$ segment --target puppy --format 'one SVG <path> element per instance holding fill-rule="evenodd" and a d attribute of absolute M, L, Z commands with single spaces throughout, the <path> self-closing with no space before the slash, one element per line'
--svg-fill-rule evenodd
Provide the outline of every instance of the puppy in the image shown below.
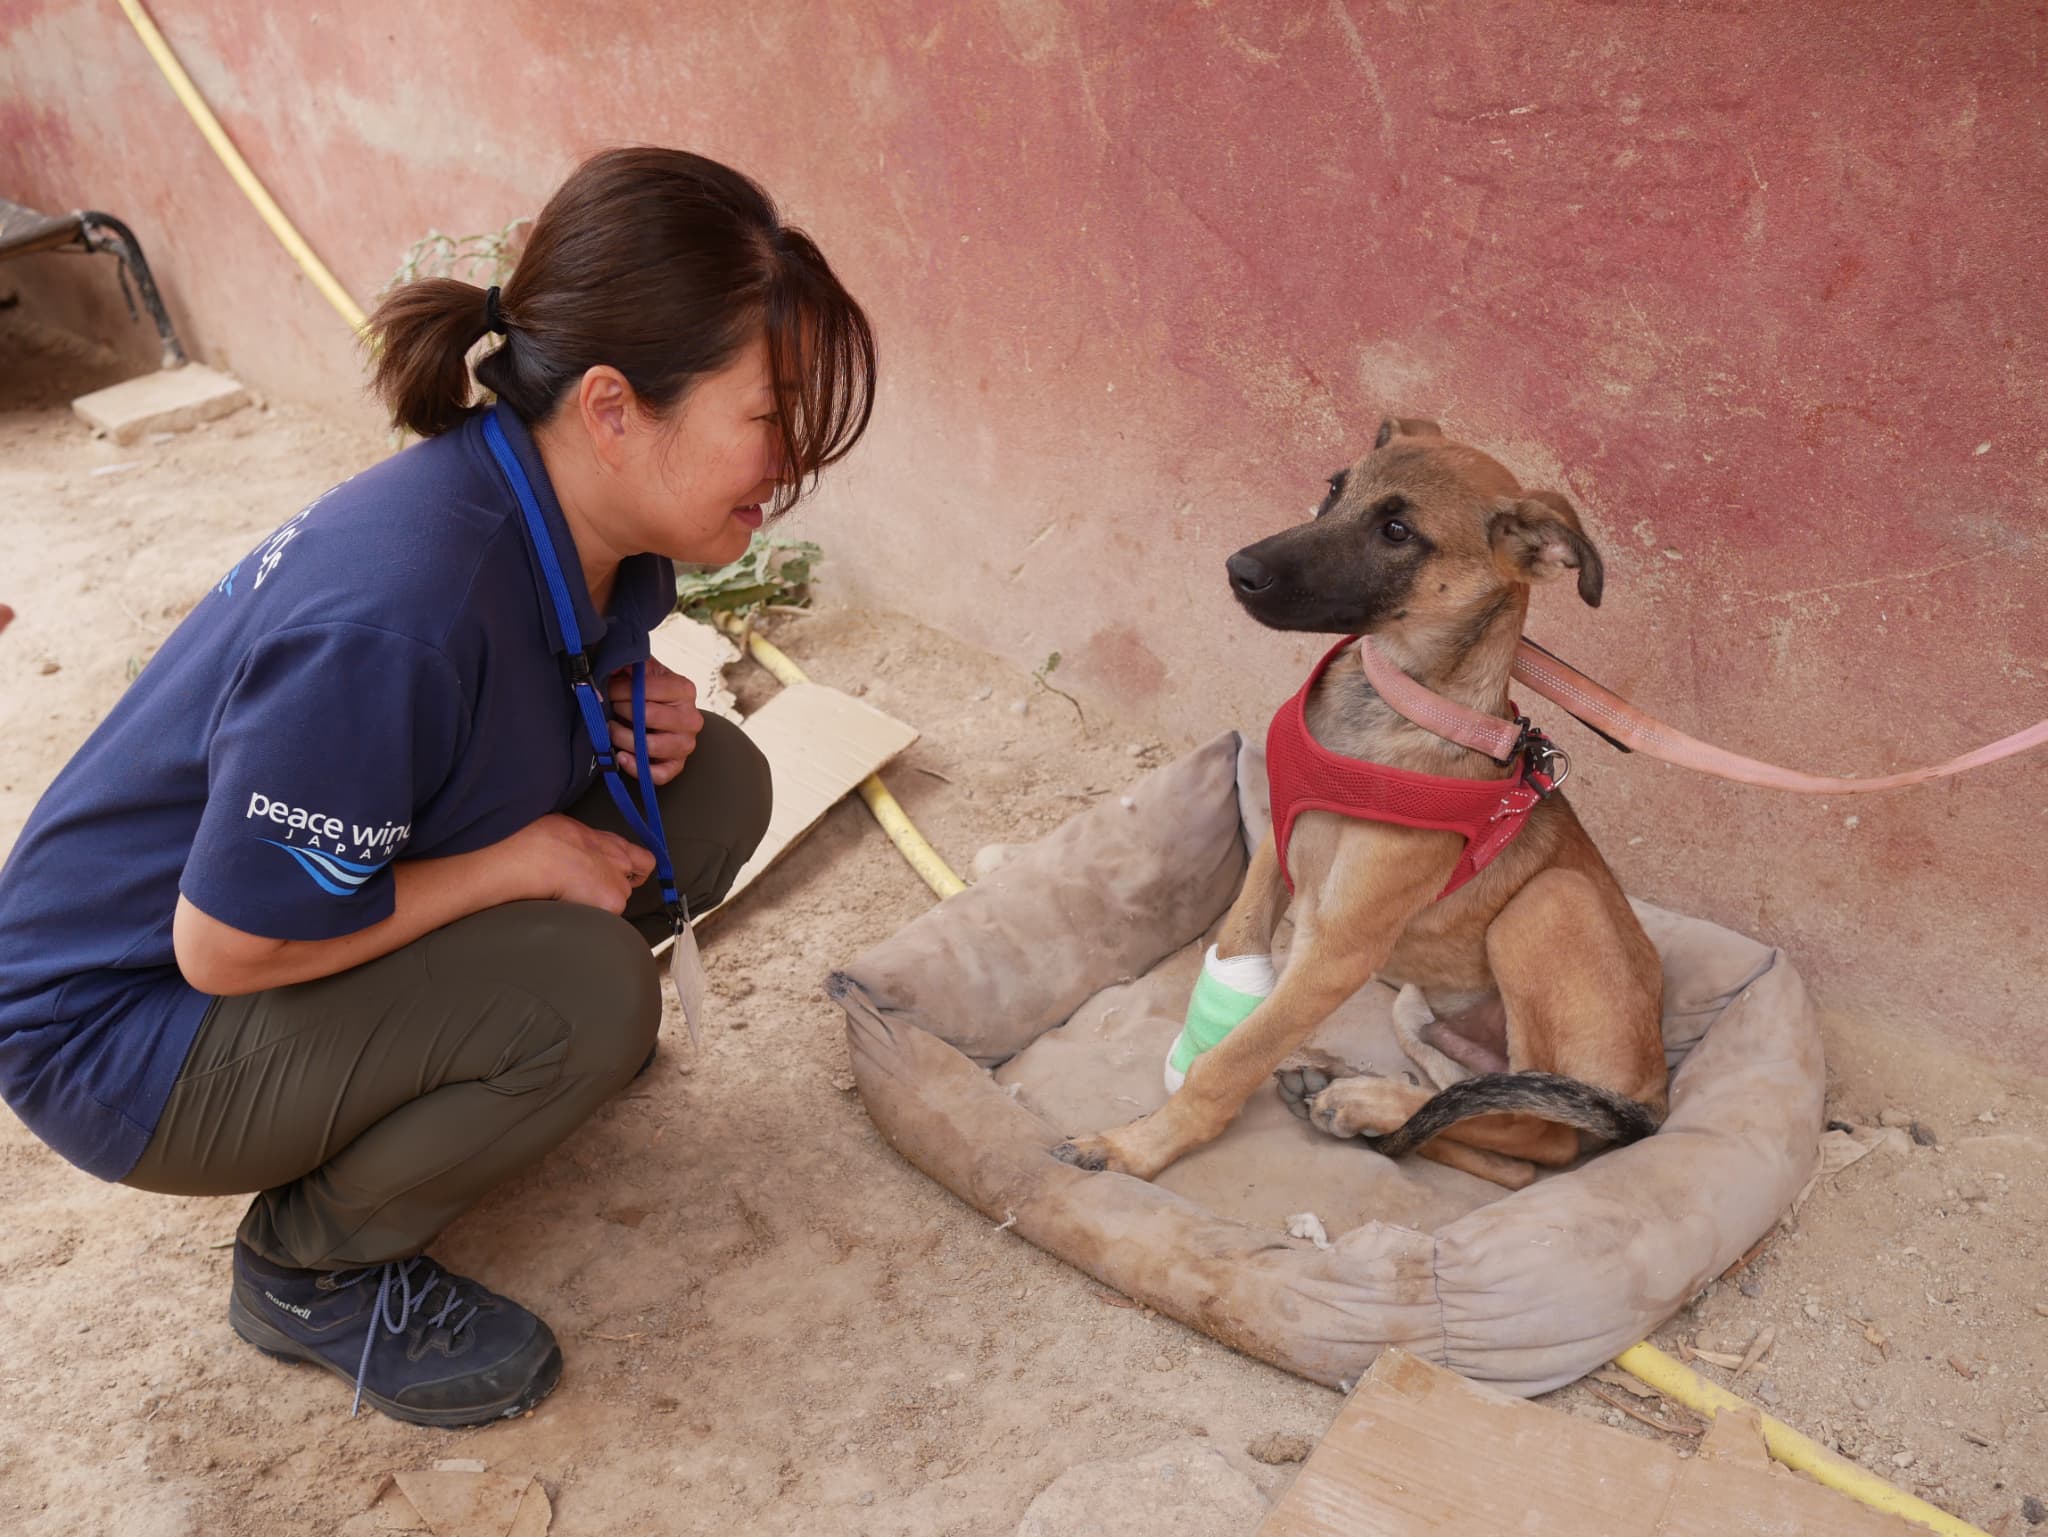
<path fill-rule="evenodd" d="M 1622 1143 L 1654 1132 L 1666 1110 L 1661 962 L 1602 857 L 1547 774 L 1536 776 L 1537 798 L 1510 842 L 1472 875 L 1462 833 L 1307 808 L 1293 818 L 1284 868 L 1272 835 L 1259 847 L 1217 942 L 1220 957 L 1265 955 L 1290 897 L 1296 937 L 1285 969 L 1263 1002 L 1192 1066 L 1162 1109 L 1122 1127 L 1054 1149 L 1068 1163 L 1151 1178 L 1187 1151 L 1220 1135 L 1254 1091 L 1281 1068 L 1281 1093 L 1319 1129 L 1397 1156 L 1412 1151 L 1512 1187 L 1579 1156 L 1582 1136 Z M 1232 589 L 1249 615 L 1270 628 L 1368 636 L 1381 657 L 1441 697 L 1508 721 L 1510 671 L 1533 586 L 1568 577 L 1588 605 L 1601 601 L 1603 563 L 1563 495 L 1523 489 L 1500 463 L 1420 420 L 1387 419 L 1364 458 L 1332 477 L 1312 520 L 1237 551 L 1227 562 Z M 1386 705 L 1349 649 L 1322 670 L 1301 706 L 1309 737 L 1328 752 L 1407 775 L 1502 782 L 1503 764 L 1412 723 Z M 1402 990 L 1395 1017 L 1405 1046 L 1436 1087 L 1346 1072 L 1340 1063 L 1288 1059 L 1342 1002 L 1376 976 Z"/>

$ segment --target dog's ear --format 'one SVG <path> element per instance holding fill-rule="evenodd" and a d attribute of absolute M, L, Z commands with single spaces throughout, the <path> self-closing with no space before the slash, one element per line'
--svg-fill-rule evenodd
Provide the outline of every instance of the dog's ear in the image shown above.
<path fill-rule="evenodd" d="M 1425 419 L 1388 417 L 1383 420 L 1378 429 L 1373 445 L 1374 450 L 1383 448 L 1398 438 L 1415 438 L 1442 439 L 1444 435 L 1437 422 Z"/>
<path fill-rule="evenodd" d="M 1519 500 L 1505 499 L 1496 504 L 1487 524 L 1489 541 L 1497 567 L 1512 580 L 1533 583 L 1548 581 L 1575 570 L 1579 595 L 1590 606 L 1598 607 L 1604 589 L 1604 566 L 1600 554 L 1582 530 L 1576 513 L 1567 499 L 1555 492 L 1534 492 Z"/>

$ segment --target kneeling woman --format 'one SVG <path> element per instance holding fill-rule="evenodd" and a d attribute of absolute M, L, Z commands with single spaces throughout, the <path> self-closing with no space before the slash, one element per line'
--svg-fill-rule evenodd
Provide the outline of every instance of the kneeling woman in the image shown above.
<path fill-rule="evenodd" d="M 814 246 L 742 175 L 686 152 L 628 149 L 586 162 L 547 204 L 504 291 L 433 279 L 395 291 L 374 316 L 376 384 L 397 422 L 426 439 L 319 497 L 220 579 L 39 802 L 0 877 L 0 1092 L 33 1132 L 92 1175 L 171 1195 L 256 1193 L 234 1245 L 230 1324 L 261 1351 L 330 1368 L 389 1416 L 455 1426 L 523 1411 L 554 1386 L 562 1356 L 539 1317 L 424 1257 L 438 1231 L 498 1182 L 547 1153 L 652 1057 L 661 1005 L 650 943 L 721 898 L 766 829 L 771 795 L 765 761 L 738 730 L 697 713 L 689 684 L 649 660 L 648 633 L 674 606 L 673 561 L 725 564 L 743 552 L 753 528 L 860 437 L 873 399 L 873 345 L 867 321 Z M 472 407 L 465 354 L 493 333 L 503 338 L 476 368 L 498 403 Z"/>

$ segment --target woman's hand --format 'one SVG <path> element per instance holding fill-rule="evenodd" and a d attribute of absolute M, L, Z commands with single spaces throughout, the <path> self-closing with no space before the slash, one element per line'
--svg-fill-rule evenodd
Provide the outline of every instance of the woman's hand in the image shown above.
<path fill-rule="evenodd" d="M 390 867 L 395 890 L 390 918 L 335 939 L 267 939 L 221 923 L 180 896 L 170 924 L 170 944 L 187 983 L 223 998 L 325 977 L 375 959 L 476 911 L 534 898 L 623 912 L 633 888 L 653 874 L 653 856 L 635 842 L 557 814 L 528 824 L 504 840 L 442 859 L 411 859 Z"/>
<path fill-rule="evenodd" d="M 653 854 L 633 840 L 590 827 L 564 814 L 544 815 L 494 849 L 505 866 L 516 871 L 515 883 L 521 897 L 575 902 L 619 914 L 630 894 L 654 872 Z"/>
<path fill-rule="evenodd" d="M 657 786 L 667 784 L 679 774 L 696 743 L 704 719 L 696 707 L 695 684 L 651 657 L 647 664 L 646 693 L 646 729 L 652 779 Z M 632 721 L 632 677 L 629 669 L 613 675 L 607 690 L 613 711 L 611 738 L 621 769 L 630 776 L 639 777 Z"/>
<path fill-rule="evenodd" d="M 565 900 L 621 914 L 631 892 L 653 873 L 653 856 L 632 840 L 588 827 L 563 814 L 546 815 L 500 842 L 463 854 L 393 864 L 394 912 L 376 924 L 330 940 L 287 941 L 253 935 L 218 921 L 179 895 L 172 924 L 173 951 L 182 974 L 196 990 L 217 996 L 237 995 L 329 976 L 388 954 L 427 933 L 489 907 L 524 899 Z"/>

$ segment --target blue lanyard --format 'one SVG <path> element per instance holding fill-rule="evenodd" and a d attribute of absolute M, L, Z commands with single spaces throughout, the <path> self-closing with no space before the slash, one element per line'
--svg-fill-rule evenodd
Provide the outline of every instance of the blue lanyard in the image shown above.
<path fill-rule="evenodd" d="M 665 907 L 677 925 L 687 921 L 687 910 L 679 896 L 663 830 L 646 737 L 645 704 L 646 663 L 637 661 L 632 668 L 633 735 L 641 804 L 637 806 L 617 768 L 602 698 L 596 689 L 563 569 L 528 477 L 510 448 L 493 405 L 482 421 L 485 440 L 517 497 L 549 592 L 561 637 L 564 669 L 606 784 L 628 827 L 653 855 Z"/>

